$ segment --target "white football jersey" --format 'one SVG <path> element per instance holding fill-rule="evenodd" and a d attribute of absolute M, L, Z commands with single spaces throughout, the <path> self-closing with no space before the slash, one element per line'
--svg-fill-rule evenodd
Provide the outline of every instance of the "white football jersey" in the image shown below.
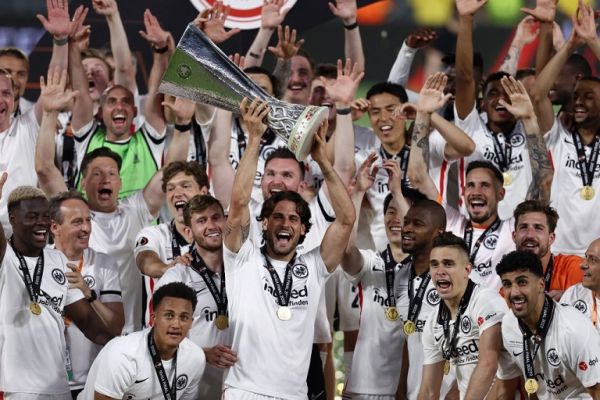
<path fill-rule="evenodd" d="M 596 320 L 595 325 L 596 330 L 600 333 L 600 324 L 598 321 L 598 313 L 597 306 L 600 301 L 599 297 L 594 295 L 593 291 L 584 287 L 581 283 L 570 287 L 564 292 L 560 300 L 561 303 L 568 304 L 581 312 L 592 321 Z M 593 318 L 594 314 L 596 318 Z"/>
<path fill-rule="evenodd" d="M 90 239 L 90 247 L 97 251 L 109 254 L 115 259 L 119 273 L 119 278 L 121 283 L 123 304 L 125 313 L 125 325 L 122 333 L 130 333 L 136 330 L 141 326 L 142 316 L 142 294 L 143 280 L 134 258 L 135 238 L 139 231 L 146 226 L 150 225 L 154 218 L 150 213 L 143 196 L 143 192 L 141 190 L 120 201 L 117 210 L 111 213 L 91 211 L 92 219 L 92 233 Z"/>
<path fill-rule="evenodd" d="M 94 391 L 114 399 L 139 399 L 164 400 L 162 389 L 148 348 L 147 339 L 151 329 L 146 329 L 128 335 L 114 338 L 103 348 L 91 367 L 83 392 L 78 396 L 78 400 L 94 400 Z M 176 384 L 177 399 L 186 399 L 197 400 L 200 380 L 205 366 L 204 351 L 185 337 L 178 347 L 176 369 L 177 376 L 175 380 Z M 162 362 L 170 386 L 174 377 L 173 359 Z"/>
<path fill-rule="evenodd" d="M 31 301 L 24 283 L 19 261 L 11 246 L 7 245 L 6 252 L 0 268 L 0 391 L 4 392 L 49 395 L 61 395 L 69 392 L 65 363 L 65 343 L 63 313 L 65 307 L 84 298 L 83 293 L 78 289 L 68 289 L 68 283 L 65 274 L 68 270 L 67 260 L 61 252 L 47 248 L 43 249 L 44 265 L 38 301 L 42 310 L 40 315 L 34 315 L 29 308 Z M 30 276 L 34 279 L 34 272 L 38 257 L 24 257 Z"/>
<path fill-rule="evenodd" d="M 571 306 L 556 304 L 554 315 L 547 334 L 534 358 L 534 372 L 539 385 L 537 394 L 540 399 L 586 399 L 591 398 L 585 388 L 600 383 L 600 336 L 591 323 L 589 319 Z M 507 312 L 502 321 L 502 333 L 504 346 L 524 377 L 523 342 L 523 334 L 519 328 L 518 321 L 512 312 Z M 514 376 L 503 377 L 499 372 L 498 375 L 503 380 Z M 530 349 L 534 344 L 530 342 Z"/>
<path fill-rule="evenodd" d="M 264 264 L 264 259 L 257 244 L 249 237 L 236 255 L 224 246 L 224 262 L 227 280 L 228 307 L 233 338 L 232 349 L 237 353 L 238 359 L 234 366 L 228 369 L 225 376 L 225 391 L 229 387 L 266 396 L 296 400 L 306 400 L 307 392 L 306 378 L 308 371 L 314 334 L 313 330 L 319 301 L 326 279 L 329 275 L 321 257 L 319 248 L 298 255 L 291 269 L 293 281 L 289 307 L 291 311 L 291 320 L 280 320 L 277 316 L 278 305 L 274 293 L 274 287 L 271 276 Z M 270 260 L 283 284 L 287 262 Z"/>
<path fill-rule="evenodd" d="M 498 212 L 501 219 L 507 219 L 512 216 L 514 208 L 526 198 L 527 191 L 532 181 L 532 174 L 526 140 L 526 135 L 521 122 L 517 123 L 509 136 L 512 147 L 509 171 L 512 177 L 512 184 L 503 186 L 506 191 L 504 199 L 498 204 Z M 488 129 L 486 121 L 481 116 L 475 106 L 468 116 L 463 120 L 459 118 L 455 106 L 454 111 L 455 116 L 454 122 L 458 128 L 462 129 L 476 144 L 476 150 L 469 156 L 464 158 L 464 172 L 471 161 L 480 160 L 485 160 L 493 163 L 496 167 L 500 168 L 498 157 L 495 152 L 494 141 L 494 134 Z M 503 133 L 496 134 L 503 150 L 507 139 Z M 464 183 L 464 176 L 459 179 Z"/>
<path fill-rule="evenodd" d="M 358 394 L 383 395 L 393 396 L 396 392 L 402 365 L 402 354 L 406 337 L 402 328 L 403 321 L 399 318 L 395 321 L 388 320 L 385 315 L 385 309 L 391 306 L 390 299 L 387 292 L 385 265 L 381 255 L 371 250 L 360 250 L 363 262 L 362 270 L 355 276 L 346 276 L 354 285 L 358 285 L 362 297 L 359 333 L 353 357 L 350 375 L 347 379 L 345 391 Z M 406 315 L 408 303 L 408 283 L 411 266 L 398 263 L 395 268 L 394 287 L 394 295 L 399 315 Z"/>
<path fill-rule="evenodd" d="M 595 193 L 594 197 L 590 200 L 585 200 L 580 197 L 580 191 L 583 186 L 576 149 L 570 132 L 564 128 L 562 124 L 555 119 L 553 127 L 545 136 L 548 149 L 550 153 L 552 162 L 555 167 L 551 191 L 551 204 L 556 210 L 560 216 L 556 229 L 556 239 L 552 246 L 553 252 L 558 253 L 584 255 L 589 243 L 600 236 L 600 226 L 594 217 L 600 207 L 600 165 L 596 166 L 592 183 Z M 584 147 L 587 159 L 589 160 L 592 149 L 589 145 Z"/>
<path fill-rule="evenodd" d="M 115 302 L 122 303 L 119 273 L 116 268 L 116 264 L 112 257 L 106 254 L 97 252 L 90 248 L 84 250 L 82 268 L 81 273 L 89 288 L 95 292 L 99 300 L 103 303 L 110 303 Z M 69 383 L 71 390 L 83 388 L 90 368 L 94 360 L 102 347 L 90 341 L 79 329 L 75 324 L 71 323 L 67 325 L 65 333 L 69 357 L 70 359 L 73 378 Z M 77 265 L 79 261 L 75 260 L 70 263 Z"/>
<path fill-rule="evenodd" d="M 461 398 L 465 397 L 471 376 L 477 365 L 479 357 L 479 340 L 485 330 L 501 322 L 504 315 L 508 310 L 505 302 L 498 292 L 483 287 L 479 285 L 475 285 L 468 305 L 461 317 L 455 347 L 451 353 L 451 358 L 450 362 L 451 368 L 455 373 Z M 447 344 L 447 340 L 444 336 L 443 326 L 438 322 L 439 306 L 432 314 L 425 325 L 422 338 L 424 351 L 424 365 L 433 364 L 443 361 L 443 350 Z M 503 366 L 510 366 L 510 358 L 504 351 L 499 357 L 499 364 Z M 450 320 L 449 327 L 450 334 L 454 331 L 455 320 Z"/>

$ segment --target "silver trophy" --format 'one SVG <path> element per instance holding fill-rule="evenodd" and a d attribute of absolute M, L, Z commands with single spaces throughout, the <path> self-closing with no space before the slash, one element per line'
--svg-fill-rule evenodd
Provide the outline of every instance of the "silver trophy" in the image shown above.
<path fill-rule="evenodd" d="M 251 100 L 257 97 L 268 102 L 270 110 L 265 122 L 276 134 L 286 142 L 288 147 L 299 160 L 304 160 L 310 152 L 314 136 L 322 121 L 327 118 L 328 111 L 327 107 L 297 105 L 281 101 L 268 94 L 256 84 L 238 67 L 208 38 L 193 24 L 189 23 L 170 61 L 159 88 L 161 92 L 218 107 L 239 114 L 241 101 L 245 97 Z"/>

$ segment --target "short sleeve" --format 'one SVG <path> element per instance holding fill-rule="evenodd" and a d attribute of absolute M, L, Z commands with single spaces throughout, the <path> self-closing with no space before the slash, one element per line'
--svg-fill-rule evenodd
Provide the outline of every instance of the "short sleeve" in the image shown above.
<path fill-rule="evenodd" d="M 349 281 L 352 285 L 356 286 L 364 280 L 367 272 L 371 270 L 374 263 L 373 250 L 359 249 L 361 257 L 362 265 L 360 271 L 355 275 L 350 275 L 344 271 L 344 275 Z"/>
<path fill-rule="evenodd" d="M 76 288 L 72 288 L 67 290 L 66 300 L 65 302 L 65 306 L 68 306 L 75 303 L 80 300 L 81 300 L 85 297 L 84 296 L 81 290 Z"/>
<path fill-rule="evenodd" d="M 522 373 L 517 363 L 513 361 L 511 357 L 506 350 L 503 350 L 500 355 L 498 362 L 498 366 L 496 374 L 496 377 L 501 380 L 508 380 L 513 379 L 522 375 Z"/>
<path fill-rule="evenodd" d="M 156 218 L 150 212 L 147 205 L 143 195 L 143 190 L 139 190 L 133 194 L 125 199 L 122 204 L 126 207 L 131 207 L 135 212 L 133 217 L 137 219 L 139 224 L 145 226 L 152 222 Z"/>
<path fill-rule="evenodd" d="M 98 358 L 97 362 L 99 362 L 98 369 L 102 373 L 98 373 L 94 385 L 94 390 L 99 393 L 114 399 L 121 399 L 132 384 L 134 384 L 136 375 L 135 363 L 124 354 L 115 351 L 111 353 L 112 347 Z"/>
<path fill-rule="evenodd" d="M 104 303 L 107 302 L 122 302 L 122 290 L 119 276 L 116 263 L 113 257 L 106 254 L 102 254 L 101 265 L 95 264 L 98 268 L 99 274 L 102 280 L 102 287 L 99 294 L 100 301 Z"/>
<path fill-rule="evenodd" d="M 588 388 L 600 383 L 600 337 L 589 319 L 570 307 L 566 306 L 573 314 L 571 327 L 577 331 L 566 332 L 561 336 L 565 342 L 565 354 L 568 367 L 574 372 L 584 387 Z"/>
<path fill-rule="evenodd" d="M 553 124 L 549 131 L 544 134 L 544 138 L 547 146 L 550 151 L 558 144 L 560 140 L 561 132 L 564 129 L 561 124 L 557 117 L 555 117 Z"/>
<path fill-rule="evenodd" d="M 472 138 L 474 133 L 484 129 L 478 110 L 474 104 L 472 109 L 470 113 L 464 119 L 460 119 L 460 118 L 456 109 L 456 105 L 454 105 L 454 109 L 455 125 L 463 131 Z"/>
<path fill-rule="evenodd" d="M 472 316 L 477 323 L 479 328 L 479 334 L 482 335 L 484 331 L 490 327 L 500 323 L 508 309 L 505 301 L 496 291 L 480 288 L 479 299 L 475 303 Z"/>
<path fill-rule="evenodd" d="M 433 328 L 434 322 L 437 318 L 437 312 L 434 312 L 426 322 L 423 329 L 422 338 L 421 336 L 422 341 L 424 358 L 423 365 L 435 364 L 444 360 L 441 346 L 437 344 L 433 333 Z"/>
<path fill-rule="evenodd" d="M 159 288 L 167 284 L 174 282 L 185 282 L 184 277 L 184 268 L 188 268 L 178 263 L 177 265 L 167 270 L 158 281 L 155 286 L 155 292 Z"/>
<path fill-rule="evenodd" d="M 135 241 L 134 256 L 137 257 L 141 252 L 146 251 L 152 251 L 160 256 L 161 252 L 160 250 L 161 246 L 160 238 L 158 238 L 157 231 L 158 230 L 157 226 L 150 226 L 144 228 L 140 230 L 136 237 Z"/>
<path fill-rule="evenodd" d="M 307 265 L 314 265 L 317 273 L 320 279 L 321 286 L 323 286 L 324 282 L 331 274 L 328 270 L 321 256 L 320 251 L 320 247 L 317 247 L 301 257 L 306 258 Z"/>
<path fill-rule="evenodd" d="M 431 132 L 429 139 L 429 143 L 430 155 L 432 159 L 439 160 L 445 160 L 444 152 L 446 144 L 446 141 L 439 132 L 437 129 Z"/>

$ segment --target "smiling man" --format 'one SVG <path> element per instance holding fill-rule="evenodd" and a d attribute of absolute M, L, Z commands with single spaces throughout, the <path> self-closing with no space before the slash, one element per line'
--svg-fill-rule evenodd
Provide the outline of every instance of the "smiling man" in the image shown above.
<path fill-rule="evenodd" d="M 197 399 L 200 381 L 205 365 L 205 357 L 201 349 L 186 337 L 192 325 L 193 315 L 197 302 L 195 291 L 180 281 L 163 286 L 154 293 L 153 302 L 156 315 L 153 328 L 147 329 L 117 338 L 109 343 L 100 353 L 93 364 L 83 392 L 79 398 L 86 400 L 132 399 Z"/>
<path fill-rule="evenodd" d="M 515 251 L 507 254 L 497 266 L 497 272 L 501 278 L 505 298 L 512 312 L 506 313 L 502 321 L 502 338 L 505 349 L 510 353 L 514 364 L 518 366 L 525 380 L 525 389 L 528 394 L 537 394 L 538 398 L 566 399 L 571 398 L 584 398 L 590 395 L 594 399 L 600 399 L 600 336 L 588 318 L 572 307 L 556 303 L 545 292 L 543 271 L 540 259 L 530 252 Z M 497 373 L 500 379 L 504 378 L 503 374 Z"/>

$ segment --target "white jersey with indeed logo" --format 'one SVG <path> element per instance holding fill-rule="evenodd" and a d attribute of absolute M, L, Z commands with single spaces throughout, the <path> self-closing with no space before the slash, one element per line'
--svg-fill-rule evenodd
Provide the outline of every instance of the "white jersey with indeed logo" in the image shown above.
<path fill-rule="evenodd" d="M 292 400 L 306 400 L 307 392 L 306 378 L 312 349 L 315 320 L 320 297 L 329 273 L 320 255 L 320 249 L 316 248 L 310 252 L 298 255 L 292 267 L 292 289 L 289 302 L 292 317 L 288 320 L 280 320 L 277 315 L 278 306 L 273 282 L 258 245 L 253 239 L 248 238 L 237 253 L 233 253 L 224 246 L 224 262 L 227 280 L 228 307 L 233 338 L 232 350 L 237 353 L 238 361 L 226 371 L 225 382 L 225 394 L 228 387 L 266 396 Z M 283 286 L 287 262 L 270 260 Z"/>
<path fill-rule="evenodd" d="M 465 397 L 471 376 L 477 365 L 479 358 L 479 343 L 481 335 L 489 328 L 500 323 L 504 315 L 509 310 L 505 302 L 498 292 L 485 288 L 479 285 L 475 285 L 469 303 L 460 319 L 455 348 L 451 352 L 451 367 L 456 376 L 461 398 Z M 439 307 L 436 307 L 436 311 L 432 313 L 425 326 L 422 338 L 424 351 L 424 365 L 433 364 L 443 361 L 443 350 L 447 344 L 447 340 L 444 335 L 443 326 L 438 322 Z M 509 356 L 504 351 L 499 358 L 499 366 L 506 368 L 510 365 Z M 454 330 L 455 320 L 450 319 L 449 330 L 451 334 Z"/>
<path fill-rule="evenodd" d="M 396 392 L 402 365 L 402 354 L 406 337 L 402 329 L 402 320 L 391 321 L 386 318 L 385 311 L 391 304 L 388 296 L 384 261 L 379 253 L 369 250 L 360 250 L 362 257 L 363 265 L 359 274 L 353 277 L 347 276 L 353 284 L 358 286 L 361 291 L 362 302 L 358 337 L 353 357 L 352 368 L 346 384 L 346 391 L 350 393 L 393 396 Z M 408 283 L 410 267 L 398 263 L 394 269 L 394 290 L 393 294 L 400 315 L 406 315 L 406 308 L 408 304 Z"/>
<path fill-rule="evenodd" d="M 539 385 L 537 394 L 540 399 L 587 399 L 591 398 L 585 388 L 593 386 L 600 383 L 600 336 L 591 323 L 589 319 L 571 306 L 556 304 L 554 315 L 547 334 L 540 346 L 534 358 L 534 373 Z M 524 377 L 523 334 L 519 327 L 517 319 L 512 312 L 507 312 L 502 321 L 502 334 L 504 347 L 509 353 L 513 361 L 519 367 Z M 530 340 L 530 349 L 534 345 Z M 506 379 L 499 373 L 499 378 Z"/>

